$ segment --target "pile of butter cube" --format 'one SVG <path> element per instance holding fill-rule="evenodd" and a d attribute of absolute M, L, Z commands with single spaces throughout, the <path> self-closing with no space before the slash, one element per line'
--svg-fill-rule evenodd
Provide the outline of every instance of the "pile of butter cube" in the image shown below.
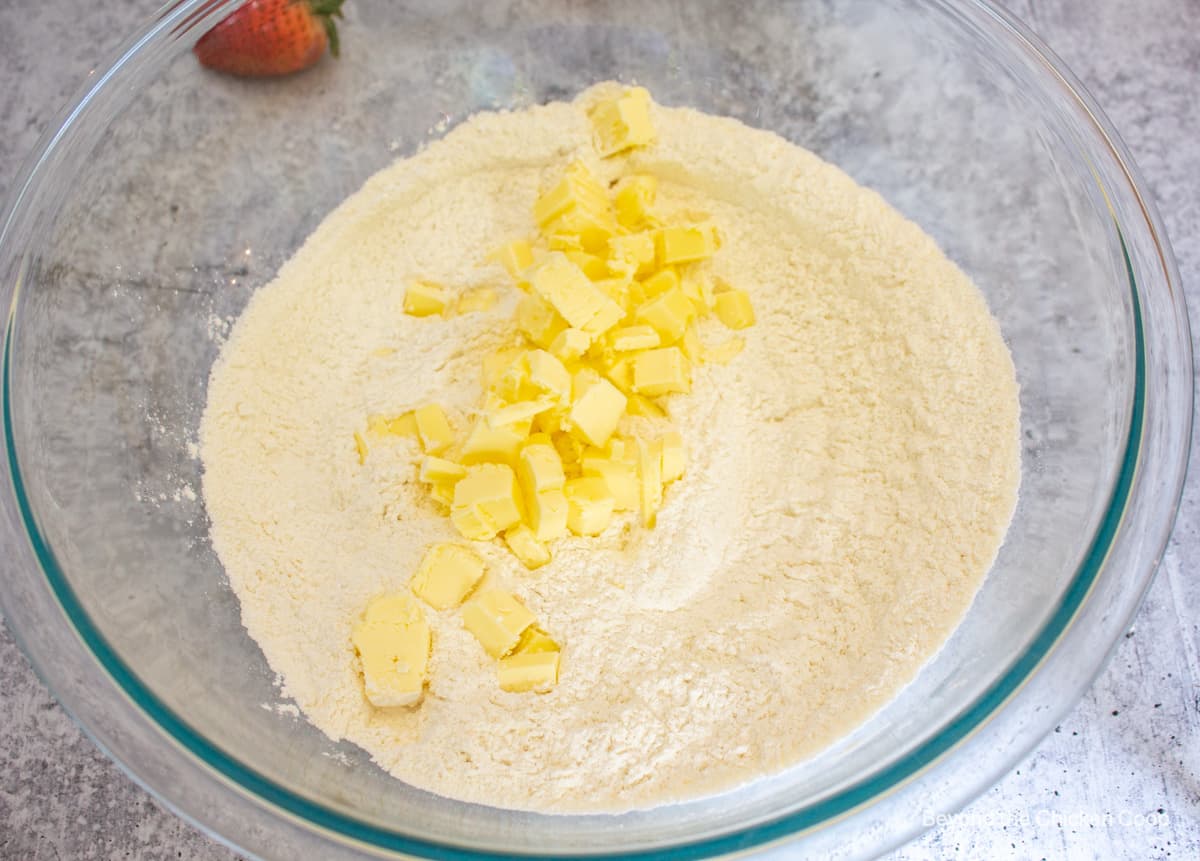
<path fill-rule="evenodd" d="M 498 537 L 531 570 L 551 562 L 550 543 L 567 535 L 599 536 L 619 512 L 637 512 L 644 527 L 654 527 L 665 487 L 685 475 L 686 455 L 682 434 L 670 422 L 663 398 L 692 391 L 692 368 L 704 362 L 729 363 L 745 343 L 735 335 L 714 346 L 702 343 L 696 322 L 713 315 L 730 330 L 743 330 L 756 322 L 748 293 L 714 278 L 706 264 L 721 248 L 719 228 L 703 215 L 665 219 L 656 211 L 657 177 L 626 170 L 609 189 L 579 160 L 533 202 L 536 235 L 511 241 L 493 253 L 523 294 L 514 317 L 514 335 L 521 343 L 483 358 L 484 396 L 476 415 L 459 434 L 439 404 L 429 404 L 398 416 L 368 415 L 366 433 L 353 434 L 360 464 L 366 461 L 370 436 L 413 436 L 422 448 L 418 477 L 466 540 L 490 541 Z M 507 690 L 543 689 L 557 680 L 559 648 L 513 594 L 486 589 L 463 607 L 463 622 L 500 663 L 500 685 Z M 590 111 L 597 154 L 606 159 L 655 142 L 648 92 L 633 87 L 595 105 Z M 411 649 L 402 661 L 396 647 L 382 650 L 394 661 L 378 665 L 394 676 L 401 665 L 417 674 L 394 683 L 417 698 L 429 649 L 428 629 L 410 596 L 385 596 L 375 613 L 388 612 L 392 633 Z M 406 289 L 404 312 L 417 317 L 445 316 L 487 306 L 494 297 L 474 292 L 451 303 L 444 286 L 417 280 Z M 412 590 L 438 610 L 460 604 L 475 587 L 478 577 L 467 585 L 461 570 L 475 570 L 458 555 L 453 574 L 441 563 L 453 601 L 444 597 L 424 566 L 414 579 Z M 378 706 L 389 698 L 371 696 L 371 607 L 354 639 L 363 662 L 369 699 Z M 624 416 L 651 417 L 654 436 L 618 433 Z"/>
<path fill-rule="evenodd" d="M 513 593 L 497 588 L 478 588 L 485 575 L 485 562 L 465 545 L 442 543 L 429 547 L 410 583 L 411 593 L 391 593 L 370 601 L 362 619 L 352 632 L 352 641 L 361 665 L 367 699 L 377 708 L 418 705 L 423 695 L 432 645 L 431 629 L 417 598 L 436 611 L 447 611 L 461 606 L 461 620 L 491 658 L 496 658 L 499 687 L 510 692 L 547 691 L 558 682 L 560 645 L 538 624 L 535 616 Z"/>

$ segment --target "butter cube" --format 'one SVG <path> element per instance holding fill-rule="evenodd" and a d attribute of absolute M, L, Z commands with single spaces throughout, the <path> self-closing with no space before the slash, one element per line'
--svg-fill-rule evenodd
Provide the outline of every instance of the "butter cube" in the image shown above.
<path fill-rule="evenodd" d="M 685 333 L 688 322 L 692 319 L 694 312 L 692 304 L 678 287 L 672 288 L 650 299 L 637 310 L 635 317 L 638 321 L 652 326 L 661 336 L 666 343 L 672 343 L 680 339 Z"/>
<path fill-rule="evenodd" d="M 681 264 L 710 258 L 720 246 L 720 238 L 715 226 L 709 223 L 695 225 L 664 227 L 655 232 L 655 238 L 658 263 L 662 266 Z"/>
<path fill-rule="evenodd" d="M 649 274 L 653 270 L 656 259 L 656 249 L 653 234 L 642 232 L 611 237 L 608 242 L 608 258 L 607 267 L 612 274 L 627 277 Z"/>
<path fill-rule="evenodd" d="M 555 220 L 577 209 L 595 213 L 603 213 L 609 209 L 608 196 L 606 190 L 582 162 L 577 161 L 569 165 L 560 181 L 552 188 L 537 198 L 534 205 L 534 216 L 539 226 L 544 228 Z M 552 229 L 546 233 L 554 233 Z"/>
<path fill-rule="evenodd" d="M 584 444 L 568 432 L 558 432 L 551 435 L 553 445 L 558 452 L 564 467 L 568 464 L 576 464 L 580 461 L 584 448 Z"/>
<path fill-rule="evenodd" d="M 555 309 L 568 325 L 594 336 L 602 333 L 620 321 L 625 314 L 620 307 L 594 285 L 580 269 L 560 252 L 554 252 L 541 264 L 532 271 L 531 279 L 532 289 Z"/>
<path fill-rule="evenodd" d="M 669 393 L 685 393 L 690 390 L 689 365 L 678 347 L 667 347 L 647 351 L 634 355 L 634 391 L 652 398 Z"/>
<path fill-rule="evenodd" d="M 494 257 L 506 270 L 514 278 L 519 278 L 524 271 L 533 264 L 533 253 L 529 241 L 521 239 L 510 242 L 503 246 L 495 252 Z"/>
<path fill-rule="evenodd" d="M 584 477 L 596 477 L 602 479 L 614 501 L 614 511 L 635 510 L 639 508 L 640 500 L 637 474 L 634 465 L 623 461 L 604 458 L 585 458 L 582 462 L 582 472 Z"/>
<path fill-rule="evenodd" d="M 552 344 L 555 338 L 568 326 L 552 305 L 539 296 L 531 295 L 523 298 L 517 305 L 517 328 L 536 345 L 545 348 Z"/>
<path fill-rule="evenodd" d="M 561 651 L 561 647 L 548 633 L 535 623 L 524 631 L 512 654 L 531 654 Z"/>
<path fill-rule="evenodd" d="M 410 595 L 395 593 L 376 598 L 368 604 L 362 620 L 352 631 L 351 640 L 361 663 L 366 697 L 373 706 L 381 708 L 416 705 L 422 697 L 431 647 L 431 633 L 422 609 Z"/>
<path fill-rule="evenodd" d="M 498 664 L 498 683 L 502 690 L 510 692 L 545 692 L 554 687 L 558 681 L 560 661 L 560 653 L 556 651 L 521 653 L 502 658 Z"/>
<path fill-rule="evenodd" d="M 412 413 L 405 413 L 398 416 L 391 417 L 378 414 L 372 414 L 367 416 L 367 427 L 368 433 L 379 435 L 402 436 L 416 437 L 418 435 L 415 417 Z"/>
<path fill-rule="evenodd" d="M 685 470 L 686 452 L 682 436 L 676 431 L 667 432 L 660 440 L 661 452 L 661 479 L 664 484 L 672 482 L 683 476 Z"/>
<path fill-rule="evenodd" d="M 624 394 L 629 395 L 632 389 L 633 379 L 633 363 L 631 357 L 623 356 L 610 364 L 605 376 Z"/>
<path fill-rule="evenodd" d="M 559 333 L 549 348 L 550 353 L 562 362 L 572 362 L 578 360 L 589 348 L 591 341 L 591 337 L 581 329 L 568 328 Z"/>
<path fill-rule="evenodd" d="M 458 463 L 431 455 L 424 458 L 419 473 L 419 480 L 424 483 L 435 484 L 453 484 L 465 476 L 467 472 L 466 467 Z"/>
<path fill-rule="evenodd" d="M 564 491 L 559 488 L 540 492 L 528 498 L 527 507 L 528 522 L 537 541 L 546 542 L 564 536 L 567 532 L 568 507 Z"/>
<path fill-rule="evenodd" d="M 636 393 L 629 396 L 626 409 L 629 415 L 660 419 L 666 417 L 666 413 L 659 405 L 649 398 Z"/>
<path fill-rule="evenodd" d="M 486 385 L 490 385 L 502 376 L 506 371 L 515 366 L 524 355 L 525 349 L 518 347 L 508 347 L 484 356 L 483 361 L 483 378 Z"/>
<path fill-rule="evenodd" d="M 518 459 L 517 472 L 518 480 L 527 499 L 548 490 L 558 490 L 562 488 L 565 481 L 561 458 L 558 452 L 551 443 L 539 443 L 525 444 L 521 450 Z"/>
<path fill-rule="evenodd" d="M 604 258 L 582 251 L 568 251 L 563 254 L 573 263 L 591 280 L 605 279 L 610 273 L 608 263 Z"/>
<path fill-rule="evenodd" d="M 623 179 L 617 184 L 614 202 L 618 224 L 627 229 L 634 229 L 653 218 L 652 210 L 655 203 L 658 184 L 657 178 L 652 175 L 635 175 Z"/>
<path fill-rule="evenodd" d="M 452 521 L 465 537 L 475 540 L 491 540 L 496 534 L 522 521 L 523 505 L 515 474 L 510 466 L 503 464 L 486 463 L 468 468 L 468 474 L 455 485 L 451 516 Z"/>
<path fill-rule="evenodd" d="M 445 414 L 441 407 L 435 404 L 429 404 L 416 409 L 413 414 L 416 422 L 419 439 L 425 452 L 431 454 L 437 454 L 443 451 L 453 443 L 453 433 Z"/>
<path fill-rule="evenodd" d="M 536 621 L 535 616 L 511 593 L 497 589 L 488 589 L 480 593 L 463 607 L 462 616 L 465 627 L 474 635 L 488 654 L 495 658 L 501 658 L 512 652 L 520 640 L 521 634 Z"/>
<path fill-rule="evenodd" d="M 723 343 L 704 350 L 704 356 L 706 361 L 724 365 L 731 361 L 745 348 L 745 340 L 739 337 L 732 337 Z"/>
<path fill-rule="evenodd" d="M 485 573 L 485 562 L 470 548 L 459 544 L 441 543 L 430 546 L 424 555 L 410 584 L 411 591 L 435 609 L 444 610 L 458 606 L 475 589 Z"/>
<path fill-rule="evenodd" d="M 595 147 L 601 156 L 608 157 L 635 147 L 648 145 L 655 140 L 655 131 L 650 120 L 650 95 L 644 88 L 636 87 L 627 90 L 618 97 L 601 101 L 592 107 L 588 113 L 593 125 Z"/>
<path fill-rule="evenodd" d="M 363 465 L 368 453 L 368 449 L 365 440 L 358 431 L 353 431 L 353 438 L 358 465 Z"/>
<path fill-rule="evenodd" d="M 547 564 L 551 559 L 551 555 L 548 549 L 539 541 L 530 527 L 524 524 L 519 524 L 504 532 L 504 538 L 505 542 L 513 553 L 528 569 L 532 570 Z"/>
<path fill-rule="evenodd" d="M 613 349 L 617 351 L 634 351 L 654 348 L 659 346 L 661 342 L 660 334 L 650 325 L 643 324 L 615 329 L 610 336 Z"/>
<path fill-rule="evenodd" d="M 738 289 L 729 289 L 715 294 L 715 304 L 714 308 L 716 315 L 728 328 L 736 330 L 748 328 L 755 323 L 755 315 L 748 295 L 745 291 Z"/>
<path fill-rule="evenodd" d="M 655 525 L 657 511 L 661 508 L 663 497 L 663 487 L 661 467 L 662 459 L 660 443 L 638 440 L 637 444 L 640 505 L 643 525 L 649 529 Z"/>
<path fill-rule="evenodd" d="M 412 316 L 423 317 L 441 314 L 445 310 L 447 302 L 445 287 L 426 281 L 413 281 L 406 291 L 403 302 L 403 311 Z"/>
<path fill-rule="evenodd" d="M 526 354 L 525 366 L 530 384 L 540 391 L 558 400 L 565 401 L 570 398 L 571 386 L 571 376 L 561 360 L 546 350 L 534 350 Z"/>
<path fill-rule="evenodd" d="M 597 477 L 582 477 L 567 481 L 563 490 L 567 501 L 567 526 L 574 534 L 584 536 L 598 535 L 606 528 L 611 520 L 615 505 L 615 501 L 604 479 Z"/>
<path fill-rule="evenodd" d="M 456 313 L 462 314 L 485 311 L 494 307 L 498 300 L 496 292 L 492 287 L 481 287 L 466 292 L 459 297 L 455 306 Z"/>
<path fill-rule="evenodd" d="M 580 396 L 576 397 L 567 415 L 567 423 L 570 429 L 577 433 L 589 444 L 599 447 L 603 446 L 615 430 L 626 405 L 626 397 L 608 380 L 601 378 L 586 388 Z"/>
<path fill-rule="evenodd" d="M 460 459 L 463 464 L 468 466 L 486 463 L 507 464 L 514 464 L 521 444 L 526 436 L 517 429 L 506 425 L 494 426 L 484 416 L 476 419 L 462 449 Z"/>
<path fill-rule="evenodd" d="M 680 280 L 676 270 L 669 268 L 659 270 L 641 282 L 644 298 L 649 299 L 655 297 L 674 289 L 680 287 Z"/>
<path fill-rule="evenodd" d="M 519 434 L 527 434 L 533 419 L 541 413 L 554 407 L 558 401 L 549 397 L 542 397 L 529 400 L 524 400 L 509 404 L 492 404 L 487 407 L 486 414 L 486 419 L 490 427 L 512 429 Z"/>

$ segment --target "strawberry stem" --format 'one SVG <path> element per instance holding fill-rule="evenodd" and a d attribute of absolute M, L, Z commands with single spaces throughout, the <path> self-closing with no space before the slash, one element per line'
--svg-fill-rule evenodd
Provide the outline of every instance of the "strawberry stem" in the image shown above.
<path fill-rule="evenodd" d="M 311 13 L 320 20 L 326 34 L 330 53 L 335 58 L 339 56 L 340 46 L 340 41 L 335 19 L 344 17 L 341 8 L 345 0 L 307 0 Z"/>

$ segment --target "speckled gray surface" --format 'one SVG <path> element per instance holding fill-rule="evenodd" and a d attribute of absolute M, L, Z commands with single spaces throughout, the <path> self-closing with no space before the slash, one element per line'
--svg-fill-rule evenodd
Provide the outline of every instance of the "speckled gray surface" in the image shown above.
<path fill-rule="evenodd" d="M 1193 476 L 1166 560 L 1134 627 L 1091 692 L 1052 735 L 1007 778 L 958 816 L 897 853 L 896 858 L 1190 858 L 1200 854 L 1200 666 L 1197 656 L 1200 588 L 1188 573 L 1200 556 L 1200 476 Z M 1195 235 L 1200 205 L 1200 12 L 1191 0 L 1150 0 L 1130 21 L 1128 4 L 1058 0 L 1051 2 L 1014 2 L 1010 7 L 1039 31 L 1092 89 L 1132 149 L 1165 216 L 1188 289 L 1200 273 L 1200 242 Z M 30 858 L 228 859 L 232 855 L 159 808 L 92 747 L 49 696 L 9 638 L 0 638 L 0 858 Z M 20 162 L 52 116 L 92 69 L 152 7 L 126 0 L 96 6 L 52 0 L 10 13 L 0 43 L 0 192 L 7 191 Z M 69 20 L 72 36 L 64 42 L 61 27 Z M 1191 292 L 1193 306 L 1200 306 L 1200 293 Z"/>

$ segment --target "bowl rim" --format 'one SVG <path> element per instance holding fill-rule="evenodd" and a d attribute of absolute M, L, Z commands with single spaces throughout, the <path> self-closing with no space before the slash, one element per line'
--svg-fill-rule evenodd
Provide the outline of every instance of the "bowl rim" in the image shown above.
<path fill-rule="evenodd" d="M 1099 143 L 1104 147 L 1143 221 L 1132 226 L 1147 230 L 1183 339 L 1183 349 L 1170 359 L 1188 370 L 1186 428 L 1179 451 L 1159 453 L 1146 444 L 1147 397 L 1156 396 L 1147 386 L 1147 339 L 1139 281 L 1121 223 L 1109 205 L 1125 265 L 1132 311 L 1134 380 L 1127 439 L 1107 504 L 1085 556 L 1057 606 L 1019 657 L 984 692 L 933 736 L 878 772 L 821 799 L 770 820 L 695 841 L 616 853 L 588 852 L 590 858 L 702 858 L 766 848 L 864 808 L 942 762 L 946 753 L 981 731 L 1055 654 L 1124 533 L 1125 520 L 1148 456 L 1162 460 L 1170 482 L 1168 511 L 1150 538 L 1151 554 L 1143 551 L 1134 589 L 1115 630 L 1123 630 L 1139 606 L 1171 533 L 1183 486 L 1192 425 L 1191 337 L 1178 272 L 1160 219 L 1124 146 L 1092 98 L 1055 55 L 1018 20 L 985 0 L 933 0 L 936 6 L 957 6 L 956 13 L 996 31 L 1040 60 L 1068 97 L 1090 118 Z M 5 451 L 12 503 L 29 549 L 65 619 L 101 674 L 193 765 L 210 769 L 274 814 L 296 817 L 334 838 L 423 858 L 446 859 L 508 858 L 511 853 L 434 842 L 356 819 L 299 795 L 235 759 L 195 730 L 151 691 L 109 645 L 80 602 L 37 523 L 22 478 L 12 427 L 12 350 L 20 280 L 0 287 L 12 295 L 4 330 L 0 378 Z M 9 254 L 10 234 L 55 148 L 68 137 L 91 99 L 147 44 L 183 29 L 198 34 L 239 0 L 185 0 L 161 11 L 122 51 L 43 140 L 18 181 L 0 232 L 0 263 Z M 159 787 L 150 784 L 93 729 L 93 716 L 83 704 L 59 697 L 69 713 L 128 775 L 183 817 L 224 842 L 194 811 L 182 809 Z M 59 683 L 20 623 L 10 626 L 49 688 L 59 696 Z M 1062 715 L 1051 709 L 1027 736 L 1025 750 L 1032 748 Z M 1105 665 L 1108 653 L 1089 664 L 1088 685 Z M 969 795 L 976 795 L 1000 775 L 987 773 Z M 19 618 L 1 595 L 9 620 Z"/>

